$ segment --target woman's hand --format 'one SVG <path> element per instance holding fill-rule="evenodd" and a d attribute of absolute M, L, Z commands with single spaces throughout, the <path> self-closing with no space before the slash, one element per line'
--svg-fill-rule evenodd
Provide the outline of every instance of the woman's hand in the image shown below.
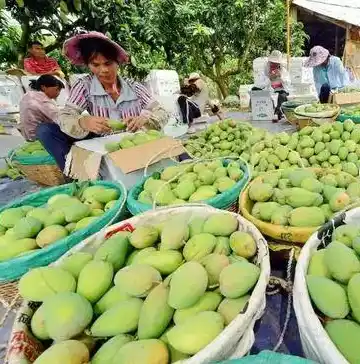
<path fill-rule="evenodd" d="M 93 116 L 84 116 L 79 120 L 79 124 L 81 128 L 87 131 L 92 132 L 99 135 L 109 133 L 112 131 L 110 127 L 106 118 Z"/>
<path fill-rule="evenodd" d="M 147 121 L 147 119 L 145 116 L 141 115 L 136 117 L 126 119 L 124 121 L 127 126 L 127 131 L 131 132 L 135 132 L 143 127 Z"/>

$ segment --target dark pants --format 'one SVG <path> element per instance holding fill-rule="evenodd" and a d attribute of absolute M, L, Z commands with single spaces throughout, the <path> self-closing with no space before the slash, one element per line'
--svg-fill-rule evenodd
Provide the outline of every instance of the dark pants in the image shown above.
<path fill-rule="evenodd" d="M 180 109 L 182 118 L 182 122 L 185 124 L 191 125 L 194 119 L 199 117 L 201 116 L 201 112 L 198 105 L 190 100 L 185 96 L 182 95 L 178 97 L 178 102 Z"/>
<path fill-rule="evenodd" d="M 275 111 L 274 112 L 277 116 L 280 121 L 283 116 L 283 113 L 281 107 L 282 104 L 287 101 L 287 96 L 289 95 L 286 91 L 282 89 L 278 89 L 278 90 L 273 91 L 278 94 L 278 98 L 276 107 L 274 104 Z M 257 87 L 253 87 L 252 90 L 253 91 L 262 91 L 263 89 Z"/>
<path fill-rule="evenodd" d="M 320 90 L 319 99 L 320 103 L 324 104 L 329 102 L 329 98 L 331 90 L 330 85 L 326 83 L 322 85 Z"/>
<path fill-rule="evenodd" d="M 54 123 L 41 123 L 36 130 L 36 136 L 38 140 L 40 140 L 44 147 L 54 158 L 61 171 L 63 171 L 65 166 L 65 162 L 66 156 L 69 152 L 72 146 L 75 142 L 80 140 L 71 137 L 61 131 L 59 126 Z M 93 134 L 89 134 L 85 139 L 90 139 L 97 136 Z"/>

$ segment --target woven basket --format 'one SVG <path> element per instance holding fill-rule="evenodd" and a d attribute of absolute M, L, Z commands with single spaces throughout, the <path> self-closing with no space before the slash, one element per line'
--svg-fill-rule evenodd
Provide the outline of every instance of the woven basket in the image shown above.
<path fill-rule="evenodd" d="M 57 186 L 65 183 L 64 175 L 56 164 L 54 165 L 23 165 L 17 162 L 13 161 L 13 165 L 21 171 L 29 180 L 44 186 Z"/>
<path fill-rule="evenodd" d="M 259 176 L 252 181 L 240 196 L 240 202 L 239 202 L 241 214 L 248 220 L 252 222 L 263 234 L 279 241 L 284 241 L 294 243 L 299 243 L 304 244 L 309 238 L 319 227 L 292 227 L 288 226 L 276 225 L 266 222 L 260 220 L 251 215 L 252 208 L 254 203 L 249 197 L 249 188 L 254 184 L 262 180 L 263 176 Z M 324 175 L 328 173 L 336 174 L 340 172 L 334 170 L 328 169 L 314 169 L 315 172 Z M 353 181 L 356 181 L 355 176 Z"/>
<path fill-rule="evenodd" d="M 269 281 L 270 271 L 269 253 L 267 243 L 255 226 L 239 215 L 226 212 L 205 205 L 189 204 L 179 207 L 162 208 L 139 215 L 107 228 L 85 240 L 61 257 L 54 265 L 60 264 L 65 257 L 79 251 L 94 252 L 103 243 L 106 238 L 119 231 L 131 231 L 139 225 L 161 223 L 172 216 L 180 216 L 188 221 L 195 216 L 207 217 L 214 214 L 223 213 L 231 214 L 237 218 L 239 224 L 238 229 L 252 235 L 257 244 L 258 251 L 254 263 L 261 268 L 260 276 L 251 294 L 246 310 L 240 314 L 208 345 L 192 357 L 181 362 L 185 364 L 202 364 L 224 360 L 230 357 L 240 358 L 248 353 L 254 341 L 254 324 L 263 314 L 266 303 L 266 288 Z M 31 364 L 44 350 L 44 344 L 39 341 L 31 334 L 29 322 L 39 304 L 34 302 L 24 301 L 17 313 L 7 350 L 8 364 Z"/>
<path fill-rule="evenodd" d="M 63 174 L 51 155 L 38 157 L 30 156 L 23 156 L 19 157 L 15 155 L 16 151 L 17 150 L 13 150 L 8 154 L 9 162 L 17 168 L 30 180 L 39 184 L 47 186 L 57 186 L 65 183 L 64 175 Z"/>

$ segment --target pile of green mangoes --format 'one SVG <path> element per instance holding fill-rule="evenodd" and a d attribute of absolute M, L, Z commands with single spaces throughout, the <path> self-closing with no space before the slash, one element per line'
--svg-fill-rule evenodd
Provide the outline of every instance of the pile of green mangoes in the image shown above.
<path fill-rule="evenodd" d="M 114 152 L 118 150 L 123 149 L 129 148 L 149 142 L 155 140 L 160 139 L 163 135 L 162 133 L 156 130 L 149 130 L 145 132 L 140 132 L 123 137 L 117 142 L 110 142 L 105 144 L 106 151 L 110 152 Z"/>
<path fill-rule="evenodd" d="M 25 142 L 20 148 L 16 149 L 15 154 L 15 156 L 20 157 L 27 157 L 31 156 L 36 157 L 44 157 L 49 156 L 49 154 L 44 148 L 40 141 L 35 141 L 33 142 Z"/>
<path fill-rule="evenodd" d="M 233 161 L 226 165 L 221 159 L 206 163 L 187 163 L 174 166 L 170 166 L 164 169 L 161 174 L 157 173 L 145 181 L 143 188 L 138 197 L 138 201 L 145 204 L 151 204 L 155 203 L 162 206 L 178 204 L 183 204 L 187 202 L 197 202 L 207 200 L 232 188 L 237 182 L 243 178 L 244 172 L 241 170 L 239 162 Z"/>
<path fill-rule="evenodd" d="M 309 294 L 313 304 L 320 313 L 325 316 L 325 329 L 330 338 L 349 363 L 354 364 L 359 362 L 360 354 L 360 347 L 358 342 L 360 335 L 360 264 L 359 260 L 360 254 L 360 231 L 359 226 L 353 225 L 341 225 L 334 230 L 332 237 L 332 241 L 326 248 L 315 251 L 310 260 L 306 280 Z"/>
<path fill-rule="evenodd" d="M 332 168 L 346 172 L 354 176 L 358 176 L 360 164 L 360 125 L 355 125 L 352 120 L 348 120 L 343 123 L 339 122 L 331 123 L 326 123 L 317 127 L 308 126 L 290 135 L 284 132 L 273 136 L 268 136 L 262 141 L 253 146 L 250 160 L 250 164 L 254 167 L 254 177 L 261 172 L 265 172 L 270 170 L 302 167 L 327 168 Z"/>
<path fill-rule="evenodd" d="M 45 247 L 69 235 L 74 232 L 84 228 L 97 219 L 106 211 L 114 206 L 119 197 L 119 193 L 116 189 L 108 188 L 101 186 L 90 186 L 85 189 L 79 198 L 65 194 L 57 194 L 48 199 L 46 206 L 38 207 L 25 205 L 20 207 L 4 209 L 0 214 L 0 262 L 8 260 L 18 256 L 30 253 L 37 249 Z"/>
<path fill-rule="evenodd" d="M 248 191 L 249 197 L 254 203 L 250 214 L 259 220 L 278 225 L 297 227 L 316 227 L 322 225 L 333 216 L 333 214 L 342 210 L 351 203 L 360 198 L 360 182 L 356 178 L 345 172 L 331 173 L 326 173 L 322 170 L 317 172 L 311 169 L 299 169 L 291 170 L 276 171 L 268 173 L 253 182 L 249 187 Z"/>
<path fill-rule="evenodd" d="M 197 158 L 203 157 L 208 158 L 214 158 L 231 156 L 232 157 L 237 157 L 241 156 L 244 160 L 249 160 L 250 156 L 250 147 L 270 135 L 266 130 L 252 127 L 250 123 L 244 122 L 237 122 L 231 119 L 227 119 L 210 125 L 205 130 L 191 136 L 188 140 L 184 141 L 184 145 L 187 151 L 193 156 Z"/>
<path fill-rule="evenodd" d="M 302 110 L 301 111 L 305 113 L 320 113 L 326 111 L 333 111 L 337 109 L 338 108 L 337 105 L 333 104 L 329 104 L 325 103 L 326 104 L 316 103 L 312 103 L 314 104 L 304 106 Z M 301 105 L 298 109 L 300 112 L 300 110 L 302 107 Z"/>
<path fill-rule="evenodd" d="M 360 105 L 353 105 L 355 106 L 351 106 L 343 107 L 341 110 L 341 114 L 349 116 L 358 117 L 360 116 Z"/>
<path fill-rule="evenodd" d="M 0 179 L 7 177 L 12 178 L 10 179 L 15 180 L 22 179 L 23 177 L 18 169 L 12 166 L 8 165 L 5 166 L 7 167 L 1 168 L 0 169 Z"/>
<path fill-rule="evenodd" d="M 343 88 L 338 90 L 339 93 L 353 93 L 360 92 L 360 88 L 355 86 L 347 86 Z"/>
<path fill-rule="evenodd" d="M 36 360 L 35 364 L 60 363 L 82 364 L 89 361 L 93 364 L 151 363 L 164 364 L 172 363 L 194 355 L 211 343 L 237 315 L 245 310 L 253 288 L 257 283 L 261 269 L 250 261 L 257 255 L 257 245 L 252 235 L 238 230 L 238 221 L 234 214 L 219 212 L 208 216 L 181 214 L 169 217 L 162 221 L 138 225 L 132 233 L 123 231 L 117 232 L 103 242 L 95 252 L 76 252 L 64 258 L 57 266 L 35 268 L 22 277 L 19 283 L 19 292 L 24 299 L 41 303 L 32 317 L 31 328 L 33 335 L 41 341 L 53 340 L 53 344 Z"/>

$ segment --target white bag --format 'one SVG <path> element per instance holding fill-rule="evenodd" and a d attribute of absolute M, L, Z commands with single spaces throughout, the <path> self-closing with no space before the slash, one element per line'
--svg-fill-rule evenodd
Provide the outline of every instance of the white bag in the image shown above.
<path fill-rule="evenodd" d="M 312 235 L 302 249 L 297 263 L 293 291 L 293 296 L 294 308 L 298 324 L 303 349 L 306 357 L 315 361 L 321 364 L 348 364 L 348 362 L 330 339 L 317 316 L 312 306 L 308 292 L 305 278 L 306 278 L 309 262 L 312 255 L 322 243 L 325 247 L 330 241 L 332 232 L 337 226 L 344 224 L 358 224 L 360 217 L 360 208 L 356 208 L 344 214 L 340 215 L 330 222 L 326 224 L 324 228 Z"/>
<path fill-rule="evenodd" d="M 259 251 L 255 262 L 261 269 L 259 280 L 254 288 L 245 313 L 239 315 L 206 347 L 189 359 L 181 362 L 183 364 L 204 364 L 209 362 L 242 357 L 248 353 L 254 342 L 253 328 L 257 319 L 261 317 L 265 309 L 266 303 L 266 288 L 269 280 L 270 272 L 269 253 L 266 241 L 256 227 L 238 214 L 216 209 L 206 205 L 196 204 L 178 207 L 162 208 L 139 215 L 106 228 L 77 245 L 58 260 L 54 265 L 59 265 L 63 259 L 77 251 L 83 251 L 94 252 L 103 242 L 104 237 L 112 231 L 129 230 L 134 226 L 145 224 L 158 223 L 172 216 L 183 215 L 189 220 L 195 216 L 209 216 L 220 212 L 235 215 L 239 222 L 239 230 L 250 233 L 254 237 Z M 34 338 L 28 327 L 34 311 L 34 303 L 25 301 L 18 312 L 10 338 L 8 349 L 8 364 L 28 364 L 37 356 L 36 352 L 41 352 L 42 344 Z"/>

